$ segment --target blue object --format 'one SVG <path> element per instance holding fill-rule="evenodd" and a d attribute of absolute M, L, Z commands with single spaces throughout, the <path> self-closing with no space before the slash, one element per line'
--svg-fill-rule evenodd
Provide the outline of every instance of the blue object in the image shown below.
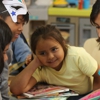
<path fill-rule="evenodd" d="M 84 9 L 88 9 L 90 6 L 90 0 L 84 0 L 83 7 Z"/>
<path fill-rule="evenodd" d="M 69 4 L 72 3 L 76 3 L 74 4 L 78 5 L 78 0 L 66 0 Z"/>
<path fill-rule="evenodd" d="M 13 53 L 13 59 L 12 64 L 19 62 L 21 62 L 25 61 L 26 57 L 31 54 L 32 54 L 30 48 L 26 42 L 28 42 L 22 37 L 23 33 L 19 34 L 21 35 L 15 40 L 17 41 L 14 41 L 11 45 L 11 46 Z M 25 67 L 24 65 L 23 67 Z"/>
<path fill-rule="evenodd" d="M 100 77 L 100 71 L 99 69 L 98 74 Z"/>

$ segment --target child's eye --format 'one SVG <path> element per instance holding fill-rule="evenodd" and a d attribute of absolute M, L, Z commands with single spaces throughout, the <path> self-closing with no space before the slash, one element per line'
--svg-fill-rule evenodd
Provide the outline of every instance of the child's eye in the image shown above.
<path fill-rule="evenodd" d="M 20 22 L 16 22 L 16 24 L 20 24 Z"/>
<path fill-rule="evenodd" d="M 21 24 L 24 25 L 25 25 L 25 23 Z"/>
<path fill-rule="evenodd" d="M 52 51 L 57 51 L 58 48 L 52 48 Z"/>
<path fill-rule="evenodd" d="M 41 52 L 40 55 L 45 55 L 46 53 L 45 52 Z"/>
<path fill-rule="evenodd" d="M 96 26 L 97 29 L 100 29 L 100 26 Z"/>
<path fill-rule="evenodd" d="M 17 24 L 21 24 L 23 27 L 25 24 L 26 23 L 17 22 L 15 23 Z"/>

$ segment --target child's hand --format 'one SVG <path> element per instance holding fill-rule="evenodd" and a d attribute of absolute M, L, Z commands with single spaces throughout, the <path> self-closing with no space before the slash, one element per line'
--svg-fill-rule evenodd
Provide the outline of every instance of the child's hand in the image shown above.
<path fill-rule="evenodd" d="M 38 67 L 42 65 L 42 64 L 36 55 L 34 55 L 34 58 L 32 55 L 28 55 L 26 59 L 25 64 L 27 65 L 31 62 L 35 62 L 35 63 Z"/>
<path fill-rule="evenodd" d="M 32 61 L 32 55 L 31 54 L 27 56 L 25 62 L 26 66 L 27 65 Z"/>
<path fill-rule="evenodd" d="M 36 55 L 34 55 L 34 59 L 32 60 L 36 61 L 34 62 L 38 64 L 38 67 L 42 65 L 42 64 Z"/>

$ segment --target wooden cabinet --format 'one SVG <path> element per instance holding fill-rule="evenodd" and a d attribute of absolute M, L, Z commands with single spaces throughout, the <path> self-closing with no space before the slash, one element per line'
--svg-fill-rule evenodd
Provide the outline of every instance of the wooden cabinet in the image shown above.
<path fill-rule="evenodd" d="M 60 30 L 64 30 L 68 32 L 69 34 L 69 43 L 72 45 L 79 46 L 83 46 L 84 43 L 86 39 L 94 37 L 97 37 L 96 31 L 95 27 L 94 27 L 91 25 L 89 17 L 91 12 L 91 8 L 90 8 L 86 10 L 84 9 L 80 10 L 76 8 L 59 8 L 49 7 L 48 10 L 48 19 L 45 20 L 41 19 L 35 20 L 37 19 L 31 19 L 27 25 L 25 26 L 23 31 L 25 35 L 25 37 L 29 40 L 31 34 L 34 30 L 34 29 L 40 25 L 51 24 L 57 26 Z M 36 14 L 32 13 L 34 14 L 30 14 L 33 15 L 33 16 Z M 32 16 L 30 17 L 33 18 Z"/>

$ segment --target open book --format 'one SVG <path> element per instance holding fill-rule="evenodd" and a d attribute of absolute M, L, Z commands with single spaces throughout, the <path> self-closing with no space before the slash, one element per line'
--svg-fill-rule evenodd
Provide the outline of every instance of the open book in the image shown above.
<path fill-rule="evenodd" d="M 94 91 L 80 99 L 80 100 L 100 100 L 100 89 L 98 89 Z M 99 99 L 97 99 L 97 98 L 98 98 Z"/>
<path fill-rule="evenodd" d="M 32 88 L 32 89 L 25 93 L 23 94 L 28 98 L 34 98 L 47 97 L 54 97 L 58 96 L 62 97 L 63 96 L 73 96 L 78 95 L 78 94 L 70 90 L 66 87 L 60 86 L 51 85 L 45 84 L 37 84 L 37 85 Z"/>
<path fill-rule="evenodd" d="M 90 100 L 100 100 L 100 96 L 96 96 L 96 97 L 89 99 Z"/>

